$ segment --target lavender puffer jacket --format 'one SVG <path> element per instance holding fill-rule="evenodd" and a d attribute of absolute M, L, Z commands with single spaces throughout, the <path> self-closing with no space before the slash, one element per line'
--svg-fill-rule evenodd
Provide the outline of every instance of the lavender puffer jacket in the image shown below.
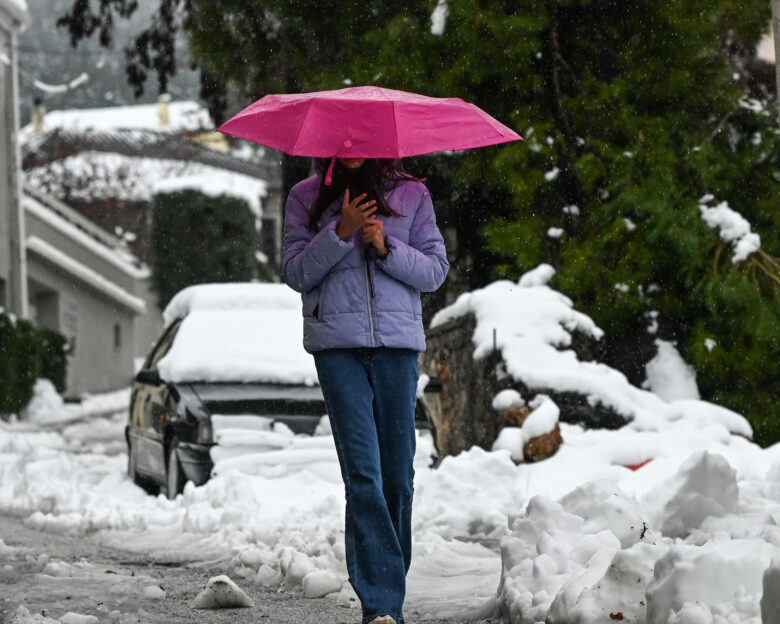
<path fill-rule="evenodd" d="M 282 254 L 284 282 L 303 295 L 304 347 L 310 353 L 329 348 L 388 347 L 425 351 L 425 339 L 421 313 L 420 291 L 434 291 L 444 282 L 449 266 L 442 237 L 437 227 L 429 192 L 423 184 L 412 180 L 404 180 L 386 194 L 388 205 L 402 217 L 380 217 L 390 252 L 385 259 L 367 260 L 360 230 L 350 239 L 342 241 L 334 231 L 340 219 L 340 204 L 336 201 L 324 211 L 315 231 L 309 229 L 309 212 L 319 192 L 320 175 L 316 174 L 292 187 L 287 200 Z"/>

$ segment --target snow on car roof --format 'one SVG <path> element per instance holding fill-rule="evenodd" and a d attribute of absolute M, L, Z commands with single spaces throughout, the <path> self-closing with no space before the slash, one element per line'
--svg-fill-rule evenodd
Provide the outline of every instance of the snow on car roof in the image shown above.
<path fill-rule="evenodd" d="M 304 350 L 300 295 L 282 284 L 258 283 L 196 285 L 180 291 L 163 311 L 166 327 L 179 318 L 183 318 L 170 351 L 157 363 L 161 376 L 168 381 L 244 382 L 257 382 L 313 385 L 318 382 L 313 357 Z"/>

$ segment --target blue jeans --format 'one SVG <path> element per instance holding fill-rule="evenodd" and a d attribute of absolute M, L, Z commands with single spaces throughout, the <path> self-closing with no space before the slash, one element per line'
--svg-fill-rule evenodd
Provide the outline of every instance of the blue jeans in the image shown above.
<path fill-rule="evenodd" d="M 364 624 L 381 615 L 391 615 L 399 624 L 403 623 L 402 608 L 406 591 L 406 576 L 411 560 L 411 518 L 413 491 L 415 440 L 414 416 L 419 369 L 417 351 L 381 347 L 377 348 L 331 349 L 315 352 L 314 357 L 331 424 L 346 492 L 345 548 L 349 579 L 361 602 Z"/>

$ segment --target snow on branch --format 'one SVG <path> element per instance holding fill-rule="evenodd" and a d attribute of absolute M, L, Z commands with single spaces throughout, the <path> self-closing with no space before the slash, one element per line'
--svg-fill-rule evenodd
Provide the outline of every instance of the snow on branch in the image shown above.
<path fill-rule="evenodd" d="M 743 261 L 751 254 L 759 250 L 761 245 L 760 236 L 751 231 L 750 223 L 741 215 L 729 207 L 727 202 L 722 202 L 713 207 L 709 207 L 706 205 L 714 199 L 712 195 L 706 195 L 700 199 L 700 207 L 701 216 L 710 228 L 719 230 L 720 239 L 734 246 L 734 252 L 732 258 L 734 264 Z"/>

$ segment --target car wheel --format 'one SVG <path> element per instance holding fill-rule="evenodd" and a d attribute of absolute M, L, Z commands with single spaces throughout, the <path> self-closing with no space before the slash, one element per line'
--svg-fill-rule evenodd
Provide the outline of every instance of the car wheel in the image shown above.
<path fill-rule="evenodd" d="M 184 485 L 186 480 L 175 450 L 179 441 L 175 438 L 171 440 L 168 454 L 166 474 L 166 493 L 168 498 L 172 500 L 183 491 Z"/>

